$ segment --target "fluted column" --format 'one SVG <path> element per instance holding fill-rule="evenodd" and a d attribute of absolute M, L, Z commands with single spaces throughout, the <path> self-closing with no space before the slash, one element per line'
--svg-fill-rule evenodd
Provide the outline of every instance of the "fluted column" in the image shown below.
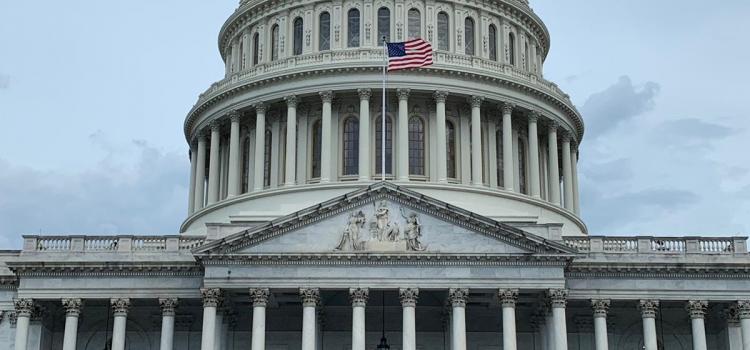
<path fill-rule="evenodd" d="M 301 288 L 299 291 L 303 307 L 303 318 L 302 341 L 302 350 L 315 350 L 316 346 L 316 307 L 320 300 L 320 292 L 318 288 Z"/>
<path fill-rule="evenodd" d="M 160 344 L 160 350 L 173 350 L 173 345 L 175 321 L 175 310 L 178 305 L 178 298 L 160 298 L 159 301 L 162 314 L 162 320 Z"/>
<path fill-rule="evenodd" d="M 564 289 L 552 289 L 548 291 L 551 304 L 553 323 L 554 345 L 556 350 L 568 350 L 566 317 L 566 308 L 568 291 Z"/>
<path fill-rule="evenodd" d="M 397 162 L 397 167 L 398 179 L 402 181 L 409 181 L 409 149 L 408 110 L 408 101 L 410 93 L 410 89 L 399 89 L 397 90 L 399 110 L 398 111 L 398 133 L 397 131 L 398 141 L 396 144 Z"/>
<path fill-rule="evenodd" d="M 370 107 L 371 89 L 358 89 L 358 94 L 360 99 L 359 120 L 359 125 L 358 170 L 359 180 L 364 181 L 370 180 L 371 171 L 370 170 L 371 163 L 370 162 Z"/>
<path fill-rule="evenodd" d="M 578 150 L 576 144 L 571 144 L 571 161 L 572 175 L 574 207 L 574 212 L 578 215 L 580 215 L 580 201 L 578 181 L 578 173 L 577 169 L 578 161 Z"/>
<path fill-rule="evenodd" d="M 252 329 L 251 350 L 265 350 L 266 314 L 266 307 L 268 302 L 268 298 L 270 294 L 269 289 L 265 288 L 254 288 L 250 290 L 250 298 L 253 304 Z"/>
<path fill-rule="evenodd" d="M 227 197 L 233 197 L 239 195 L 241 191 L 240 187 L 241 183 L 240 178 L 240 122 L 241 114 L 235 110 L 229 113 L 230 123 L 230 133 L 228 171 L 228 178 Z"/>
<path fill-rule="evenodd" d="M 201 289 L 201 291 L 203 302 L 203 319 L 201 339 L 201 350 L 215 350 L 216 325 L 217 308 L 220 302 L 221 296 L 221 289 L 211 288 L 213 289 Z"/>
<path fill-rule="evenodd" d="M 739 316 L 741 332 L 742 340 L 742 348 L 745 350 L 750 350 L 750 300 L 741 300 L 737 302 L 737 308 Z"/>
<path fill-rule="evenodd" d="M 452 309 L 451 315 L 451 336 L 452 350 L 467 350 L 466 337 L 466 318 L 465 313 L 466 305 L 469 293 L 468 289 L 457 288 L 449 290 L 449 298 Z"/>
<path fill-rule="evenodd" d="M 656 325 L 655 320 L 659 305 L 659 300 L 640 300 L 639 306 L 640 308 L 643 326 L 644 340 L 644 350 L 657 350 L 657 342 Z"/>
<path fill-rule="evenodd" d="M 562 155 L 564 194 L 564 208 L 570 211 L 574 211 L 573 180 L 571 163 L 572 165 L 570 141 L 571 137 L 568 132 L 564 132 L 562 136 Z"/>
<path fill-rule="evenodd" d="M 191 143 L 190 152 L 190 161 L 191 165 L 189 185 L 189 200 L 188 216 L 195 212 L 195 190 L 196 182 L 197 158 L 197 145 Z"/>
<path fill-rule="evenodd" d="M 285 97 L 287 108 L 286 142 L 286 143 L 285 186 L 292 186 L 296 184 L 297 135 L 297 110 L 298 98 L 293 95 Z"/>
<path fill-rule="evenodd" d="M 198 135 L 197 150 L 195 193 L 194 211 L 198 211 L 204 207 L 205 197 L 205 177 L 206 144 L 206 134 L 200 131 Z"/>
<path fill-rule="evenodd" d="M 498 292 L 498 296 L 500 300 L 502 308 L 503 344 L 503 350 L 517 350 L 516 320 L 515 309 L 518 296 L 518 289 L 500 289 Z"/>
<path fill-rule="evenodd" d="M 115 299 L 111 299 L 111 305 L 113 312 L 113 326 L 112 345 L 111 350 L 124 350 L 125 348 L 126 329 L 127 321 L 127 315 L 131 304 L 129 298 L 119 298 Z"/>
<path fill-rule="evenodd" d="M 594 322 L 595 342 L 595 350 L 608 350 L 608 340 L 607 319 L 607 315 L 610 304 L 610 300 L 595 299 L 591 301 L 592 305 Z"/>
<path fill-rule="evenodd" d="M 399 296 L 402 306 L 403 317 L 402 334 L 402 350 L 416 350 L 415 309 L 419 293 L 418 288 L 401 288 L 399 291 Z"/>
<path fill-rule="evenodd" d="M 34 307 L 34 303 L 32 299 L 14 299 L 14 305 L 16 313 L 16 325 L 15 346 L 15 350 L 27 350 L 30 320 L 32 312 Z"/>
<path fill-rule="evenodd" d="M 63 342 L 63 350 L 76 350 L 77 342 L 78 323 L 82 305 L 81 299 L 75 298 L 66 298 L 62 300 L 62 305 L 65 310 L 65 324 Z"/>
<path fill-rule="evenodd" d="M 322 109 L 321 140 L 321 160 L 320 183 L 326 183 L 331 181 L 331 163 L 332 151 L 331 138 L 333 130 L 332 129 L 332 103 L 334 96 L 333 91 L 324 91 L 319 93 L 323 103 Z"/>
<path fill-rule="evenodd" d="M 256 116 L 255 139 L 254 171 L 255 173 L 253 184 L 253 191 L 255 192 L 263 190 L 265 182 L 264 180 L 265 168 L 265 136 L 266 126 L 265 115 L 268 107 L 263 103 L 255 104 Z"/>
<path fill-rule="evenodd" d="M 707 346 L 705 328 L 704 319 L 708 306 L 708 302 L 704 300 L 691 300 L 686 304 L 686 308 L 689 313 L 691 320 L 692 336 L 693 350 L 706 350 Z"/>
<path fill-rule="evenodd" d="M 352 350 L 365 350 L 366 342 L 366 322 L 365 309 L 369 296 L 369 290 L 365 288 L 354 288 L 349 290 L 352 307 Z"/>
<path fill-rule="evenodd" d="M 513 104 L 505 103 L 502 107 L 502 141 L 503 163 L 503 185 L 506 190 L 510 191 L 514 191 L 515 187 L 513 159 L 512 112 L 515 107 Z"/>
<path fill-rule="evenodd" d="M 537 112 L 531 111 L 528 116 L 528 126 L 529 160 L 530 174 L 530 195 L 536 198 L 541 198 L 540 185 L 540 176 L 539 155 L 538 146 L 539 148 L 538 137 L 538 127 L 537 129 L 538 116 Z"/>
<path fill-rule="evenodd" d="M 207 206 L 216 203 L 219 199 L 219 170 L 220 160 L 219 156 L 220 144 L 220 125 L 217 121 L 213 121 L 210 126 L 211 132 L 211 142 L 209 158 L 208 194 Z"/>
<path fill-rule="evenodd" d="M 476 96 L 472 96 L 469 100 L 471 107 L 471 149 L 472 171 L 472 184 L 479 186 L 483 185 L 482 158 L 481 126 L 481 105 L 484 97 Z"/>
<path fill-rule="evenodd" d="M 550 201 L 554 204 L 560 205 L 560 185 L 558 153 L 557 134 L 558 124 L 553 121 L 549 127 L 548 132 L 548 148 L 549 156 L 548 154 L 549 164 Z"/>
<path fill-rule="evenodd" d="M 439 183 L 448 183 L 447 168 L 447 150 L 446 119 L 446 106 L 445 104 L 447 99 L 448 93 L 447 91 L 435 91 L 433 94 L 436 104 L 436 143 L 437 147 L 436 151 L 437 167 L 437 178 Z"/>

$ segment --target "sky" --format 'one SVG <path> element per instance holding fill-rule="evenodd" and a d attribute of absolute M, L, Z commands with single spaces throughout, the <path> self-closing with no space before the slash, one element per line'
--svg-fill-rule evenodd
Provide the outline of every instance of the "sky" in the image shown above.
<path fill-rule="evenodd" d="M 118 2 L 89 0 L 55 1 L 0 1 L 0 235 L 0 248 L 18 248 L 23 234 L 175 234 L 186 214 L 189 161 L 181 124 L 199 94 L 224 74 L 217 48 L 218 30 L 237 5 L 237 0 L 135 0 Z M 531 5 L 550 29 L 552 47 L 545 64 L 545 78 L 564 88 L 583 115 L 587 129 L 580 151 L 579 173 L 583 217 L 592 235 L 744 235 L 750 233 L 750 116 L 744 104 L 750 96 L 750 45 L 745 45 L 749 31 L 750 1 L 723 0 L 721 6 L 700 0 L 532 0 Z"/>

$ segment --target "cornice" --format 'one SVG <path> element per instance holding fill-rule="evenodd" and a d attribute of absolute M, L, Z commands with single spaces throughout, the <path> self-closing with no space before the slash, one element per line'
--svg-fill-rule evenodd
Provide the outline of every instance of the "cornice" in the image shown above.
<path fill-rule="evenodd" d="M 598 278 L 657 279 L 679 280 L 684 279 L 750 279 L 750 264 L 701 263 L 689 264 L 679 264 L 652 262 L 644 263 L 580 263 L 574 262 L 566 269 L 565 278 L 583 278 L 587 279 Z"/>
<path fill-rule="evenodd" d="M 489 266 L 538 267 L 542 266 L 553 267 L 562 267 L 567 265 L 572 256 L 560 255 L 522 255 L 500 254 L 496 255 L 486 254 L 452 254 L 430 253 L 409 254 L 371 253 L 354 254 L 312 253 L 299 254 L 281 253 L 269 253 L 237 254 L 227 253 L 225 254 L 200 254 L 196 255 L 205 266 L 230 265 L 312 266 L 441 266 L 445 267 L 456 266 Z"/>
<path fill-rule="evenodd" d="M 48 262 L 26 262 L 9 264 L 9 268 L 20 277 L 58 277 L 81 276 L 98 276 L 102 277 L 111 276 L 119 277 L 124 276 L 144 276 L 153 277 L 157 276 L 172 277 L 180 277 L 203 276 L 203 268 L 198 264 L 193 262 L 180 264 L 179 263 L 163 262 L 129 264 L 117 263 L 84 263 L 66 262 L 62 263 Z"/>

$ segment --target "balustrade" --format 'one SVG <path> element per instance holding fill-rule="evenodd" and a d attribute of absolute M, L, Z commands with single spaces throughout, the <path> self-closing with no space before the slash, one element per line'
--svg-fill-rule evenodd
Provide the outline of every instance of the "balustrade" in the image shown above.
<path fill-rule="evenodd" d="M 648 254 L 747 254 L 746 237 L 662 237 L 640 236 L 623 237 L 609 236 L 593 236 L 589 237 L 564 237 L 564 244 L 586 253 L 625 253 Z"/>
<path fill-rule="evenodd" d="M 205 240 L 203 236 L 190 237 L 168 236 L 24 236 L 24 252 L 147 252 L 182 251 L 189 251 L 203 244 Z"/>

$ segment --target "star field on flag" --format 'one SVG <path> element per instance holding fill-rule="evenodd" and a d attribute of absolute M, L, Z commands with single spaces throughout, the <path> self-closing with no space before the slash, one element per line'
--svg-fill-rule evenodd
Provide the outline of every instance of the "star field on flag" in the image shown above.
<path fill-rule="evenodd" d="M 419 38 L 403 42 L 387 43 L 388 63 L 387 71 L 392 71 L 402 69 L 423 67 L 433 64 L 432 55 L 433 52 L 431 44 Z"/>

